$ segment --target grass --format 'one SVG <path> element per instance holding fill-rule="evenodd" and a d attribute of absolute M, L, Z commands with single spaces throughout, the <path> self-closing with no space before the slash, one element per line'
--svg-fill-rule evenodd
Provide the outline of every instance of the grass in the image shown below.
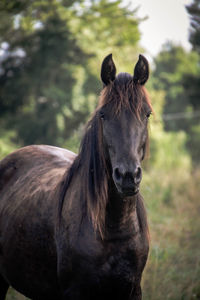
<path fill-rule="evenodd" d="M 156 211 L 149 210 L 150 227 L 151 235 L 151 249 L 147 266 L 144 273 L 143 280 L 143 290 L 144 300 L 181 300 L 200 299 L 200 252 L 199 248 L 200 234 L 200 203 L 199 199 L 200 191 L 200 171 L 196 171 L 188 180 L 173 191 L 173 186 L 171 193 L 174 194 L 169 202 L 163 201 L 159 203 Z"/>

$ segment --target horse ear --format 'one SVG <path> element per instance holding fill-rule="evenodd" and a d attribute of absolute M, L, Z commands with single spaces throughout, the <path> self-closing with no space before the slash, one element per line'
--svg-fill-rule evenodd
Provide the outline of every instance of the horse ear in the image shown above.
<path fill-rule="evenodd" d="M 133 78 L 134 82 L 140 84 L 140 85 L 144 85 L 148 79 L 149 75 L 149 65 L 147 60 L 144 56 L 140 54 L 139 57 L 139 59 L 136 65 L 134 70 L 134 74 Z"/>
<path fill-rule="evenodd" d="M 104 84 L 107 85 L 113 81 L 115 80 L 116 72 L 116 68 L 114 62 L 112 58 L 112 54 L 110 54 L 104 58 L 101 68 L 101 78 Z"/>

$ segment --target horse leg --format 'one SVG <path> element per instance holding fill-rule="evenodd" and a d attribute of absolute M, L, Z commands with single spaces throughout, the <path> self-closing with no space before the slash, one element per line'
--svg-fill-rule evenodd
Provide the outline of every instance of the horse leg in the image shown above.
<path fill-rule="evenodd" d="M 9 286 L 9 285 L 1 275 L 0 278 L 0 300 L 5 300 L 6 296 Z"/>

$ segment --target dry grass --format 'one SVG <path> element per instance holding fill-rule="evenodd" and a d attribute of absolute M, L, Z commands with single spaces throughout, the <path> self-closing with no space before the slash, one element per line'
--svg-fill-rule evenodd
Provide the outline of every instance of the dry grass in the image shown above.
<path fill-rule="evenodd" d="M 163 300 L 167 299 L 174 300 L 181 300 L 200 299 L 200 211 L 200 171 L 195 171 L 191 176 L 184 184 L 180 184 L 179 188 L 172 190 L 171 200 L 164 202 L 160 202 L 156 211 L 149 211 L 150 225 L 151 229 L 151 249 L 149 258 L 143 281 L 143 290 L 144 300 Z M 158 222 L 152 222 L 151 219 L 156 220 L 157 215 L 162 215 Z"/>

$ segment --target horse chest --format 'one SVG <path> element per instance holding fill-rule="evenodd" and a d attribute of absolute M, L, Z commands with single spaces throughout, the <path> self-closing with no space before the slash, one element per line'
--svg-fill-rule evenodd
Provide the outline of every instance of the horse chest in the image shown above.
<path fill-rule="evenodd" d="M 139 245 L 131 241 L 126 243 L 118 244 L 120 243 L 115 243 L 111 245 L 107 256 L 105 256 L 105 261 L 103 265 L 102 264 L 102 269 L 103 277 L 108 277 L 114 280 L 119 281 L 123 281 L 128 283 L 132 283 L 140 278 L 144 265 L 146 261 L 145 249 Z"/>
<path fill-rule="evenodd" d="M 84 286 L 83 291 L 87 296 L 89 291 L 91 299 L 129 299 L 130 294 L 140 292 L 140 284 L 141 276 L 146 260 L 146 255 L 143 254 L 139 248 L 129 244 L 121 244 L 115 243 L 102 248 L 102 252 L 100 256 L 96 257 L 91 257 L 87 260 L 84 259 L 81 264 L 81 269 L 79 274 L 81 274 L 81 278 L 79 277 L 81 284 L 79 285 Z"/>

